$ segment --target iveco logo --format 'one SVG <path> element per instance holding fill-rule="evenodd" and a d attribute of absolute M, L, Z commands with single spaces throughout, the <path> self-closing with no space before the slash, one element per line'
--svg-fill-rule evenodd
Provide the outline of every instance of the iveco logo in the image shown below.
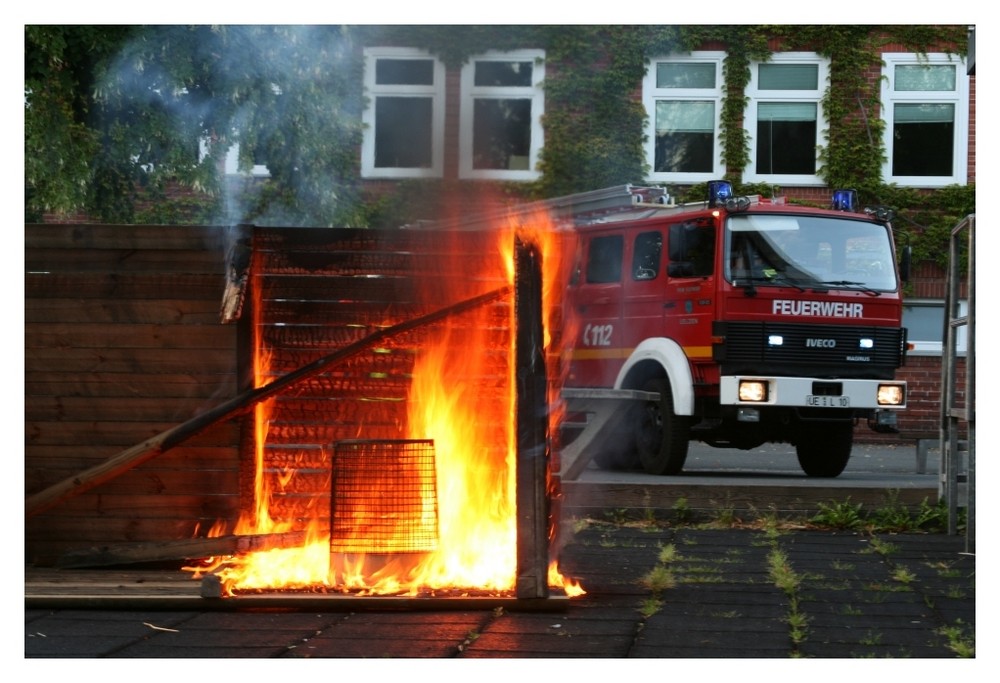
<path fill-rule="evenodd" d="M 805 344 L 807 348 L 836 348 L 836 340 L 832 339 L 815 339 L 807 338 Z"/>

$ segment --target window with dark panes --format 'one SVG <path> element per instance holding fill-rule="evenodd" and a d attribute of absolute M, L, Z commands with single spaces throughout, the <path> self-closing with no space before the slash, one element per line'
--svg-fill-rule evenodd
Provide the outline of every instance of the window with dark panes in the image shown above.
<path fill-rule="evenodd" d="M 362 174 L 369 177 L 440 177 L 443 160 L 443 66 L 439 61 L 418 51 L 405 48 L 367 48 L 366 53 L 365 82 L 369 103 L 364 115 L 365 128 L 362 149 Z"/>
<path fill-rule="evenodd" d="M 644 102 L 650 115 L 650 142 L 648 147 L 652 169 L 651 179 L 699 181 L 721 174 L 718 120 L 722 98 L 721 53 L 695 53 L 688 57 L 671 57 L 652 60 L 643 85 Z"/>
<path fill-rule="evenodd" d="M 474 106 L 473 169 L 500 169 L 525 168 L 530 151 L 531 133 L 531 98 L 499 98 L 495 99 L 477 98 Z M 531 61 L 475 61 L 474 84 L 479 87 L 531 87 L 532 65 Z"/>
<path fill-rule="evenodd" d="M 651 280 L 656 278 L 659 272 L 662 247 L 662 235 L 659 231 L 643 232 L 636 236 L 633 253 L 632 276 L 633 280 Z"/>
<path fill-rule="evenodd" d="M 892 174 L 896 176 L 943 176 L 952 174 L 955 131 L 955 104 L 925 102 L 921 103 L 897 103 L 893 105 L 893 141 Z M 956 67 L 952 65 L 895 65 L 894 89 L 897 93 L 954 92 L 956 85 Z"/>
<path fill-rule="evenodd" d="M 903 185 L 934 187 L 967 182 L 966 165 L 969 142 L 968 118 L 969 96 L 969 80 L 962 60 L 957 56 L 945 54 L 929 54 L 887 53 L 882 56 L 884 61 L 882 95 L 883 101 L 882 116 L 885 122 L 885 144 L 888 157 L 883 168 L 885 180 Z"/>
<path fill-rule="evenodd" d="M 410 168 L 430 168 L 432 161 L 432 102 L 426 98 L 383 96 L 375 99 L 375 167 Z"/>
<path fill-rule="evenodd" d="M 668 253 L 669 259 L 668 276 L 673 277 L 703 277 L 711 275 L 714 271 L 715 231 L 711 224 L 705 224 L 690 221 L 670 226 L 668 236 Z"/>
<path fill-rule="evenodd" d="M 756 171 L 762 174 L 786 174 L 811 175 L 816 172 L 816 153 L 818 126 L 818 108 L 815 102 L 776 102 L 758 101 L 757 106 L 757 122 Z M 758 69 L 759 79 L 757 88 L 762 99 L 767 97 L 767 91 L 801 91 L 813 93 L 818 92 L 818 67 L 813 64 L 759 64 Z"/>
<path fill-rule="evenodd" d="M 752 64 L 746 94 L 748 101 L 745 111 L 744 126 L 750 145 L 750 162 L 744 170 L 742 181 L 809 186 L 824 185 L 824 179 L 819 176 L 819 152 L 826 124 L 823 106 L 823 96 L 829 83 L 830 59 L 811 52 L 778 52 L 771 55 L 769 59 Z"/>
<path fill-rule="evenodd" d="M 661 100 L 656 103 L 656 154 L 654 170 L 673 172 L 711 172 L 713 163 L 714 139 L 716 114 L 714 101 L 682 100 Z M 657 88 L 668 89 L 698 89 L 715 90 L 716 67 L 713 63 L 667 63 L 657 64 L 656 77 Z"/>
<path fill-rule="evenodd" d="M 526 51 L 515 53 L 494 53 L 473 58 L 462 70 L 462 102 L 460 116 L 460 173 L 463 177 L 532 179 L 538 175 L 533 169 L 541 146 L 542 131 L 540 122 L 543 104 L 540 82 L 543 72 L 539 51 Z"/>
<path fill-rule="evenodd" d="M 434 81 L 433 59 L 410 59 L 378 58 L 375 67 L 375 85 L 433 85 Z"/>
<path fill-rule="evenodd" d="M 893 140 L 892 175 L 913 176 L 938 176 L 951 175 L 953 167 L 954 105 L 948 104 L 895 104 L 893 115 Z"/>
<path fill-rule="evenodd" d="M 623 256 L 623 237 L 618 235 L 596 237 L 590 240 L 586 272 L 586 282 L 593 284 L 612 283 L 621 281 L 621 276 Z"/>
<path fill-rule="evenodd" d="M 531 139 L 531 99 L 495 99 L 477 98 L 474 104 L 473 143 L 473 169 L 484 169 L 527 170 Z"/>
<path fill-rule="evenodd" d="M 498 61 L 476 60 L 475 66 L 474 82 L 476 86 L 495 87 L 499 86 L 512 87 L 531 87 L 533 65 L 532 61 Z"/>
<path fill-rule="evenodd" d="M 686 173 L 711 172 L 714 161 L 715 103 L 710 101 L 706 102 L 688 101 L 681 102 L 661 101 L 656 103 L 656 122 L 657 128 L 654 170 L 663 172 Z"/>
<path fill-rule="evenodd" d="M 432 101 L 426 97 L 377 96 L 375 100 L 375 167 L 429 168 L 431 164 L 432 122 Z M 433 86 L 433 60 L 379 59 L 376 65 L 376 85 Z"/>

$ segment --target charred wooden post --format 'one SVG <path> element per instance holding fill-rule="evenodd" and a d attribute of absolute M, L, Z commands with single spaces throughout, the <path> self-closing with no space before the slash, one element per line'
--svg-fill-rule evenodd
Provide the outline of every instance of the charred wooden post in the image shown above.
<path fill-rule="evenodd" d="M 537 245 L 527 244 L 516 238 L 514 264 L 515 388 L 517 555 L 516 598 L 540 598 L 548 596 L 548 543 L 549 505 L 547 487 L 549 458 L 548 433 L 547 382 L 544 354 L 544 330 L 542 320 L 542 284 L 541 255 Z"/>
<path fill-rule="evenodd" d="M 253 249 L 252 244 L 253 231 L 251 225 L 239 225 L 231 228 L 228 236 L 230 243 L 227 250 L 226 263 L 226 281 L 220 311 L 220 319 L 223 324 L 231 323 L 241 319 L 248 286 Z"/>

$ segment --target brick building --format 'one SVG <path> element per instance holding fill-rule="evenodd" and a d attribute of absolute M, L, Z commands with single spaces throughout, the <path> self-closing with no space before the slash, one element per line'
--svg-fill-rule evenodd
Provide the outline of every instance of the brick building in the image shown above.
<path fill-rule="evenodd" d="M 513 38 L 500 27 L 456 59 L 443 26 L 440 45 L 426 29 L 409 42 L 404 31 L 370 32 L 355 45 L 364 128 L 353 171 L 367 200 L 411 207 L 393 216 L 401 222 L 483 210 L 485 205 L 521 196 L 544 197 L 632 182 L 665 186 L 678 197 L 710 180 L 728 177 L 749 186 L 774 188 L 791 201 L 826 203 L 830 194 L 822 149 L 829 146 L 840 123 L 831 120 L 828 85 L 856 77 L 877 97 L 871 108 L 861 102 L 837 121 L 879 121 L 882 126 L 856 129 L 882 138 L 881 184 L 926 195 L 975 184 L 976 83 L 973 28 L 955 27 L 969 42 L 920 46 L 881 27 L 871 27 L 870 58 L 857 73 L 845 75 L 835 50 L 809 50 L 789 32 L 766 41 L 770 54 L 738 52 L 738 45 L 714 37 L 691 48 L 643 46 L 642 71 L 626 69 L 614 49 L 628 47 L 630 33 L 640 27 L 607 27 L 605 51 L 581 69 L 579 52 L 558 43 L 596 35 L 594 27 L 567 28 L 549 33 L 511 28 Z M 900 375 L 910 383 L 910 407 L 899 423 L 904 433 L 937 433 L 944 309 L 944 268 L 940 260 L 915 263 L 903 319 L 914 347 Z M 268 183 L 266 160 L 245 172 L 237 169 L 233 152 L 224 167 L 230 184 Z M 734 85 L 726 63 L 746 58 L 747 83 Z M 574 91 L 592 95 L 610 92 L 600 103 L 572 99 Z M 746 140 L 745 156 L 731 144 L 735 127 Z M 573 147 L 576 135 L 594 142 L 579 154 Z M 865 429 L 859 429 L 858 438 L 884 438 Z M 729 104 L 743 102 L 738 115 L 727 114 Z M 618 125 L 599 130 L 602 116 Z M 606 105 L 611 113 L 594 113 Z"/>
<path fill-rule="evenodd" d="M 364 46 L 367 129 L 360 156 L 361 176 L 371 191 L 392 194 L 394 182 L 417 179 L 480 187 L 489 183 L 544 183 L 550 164 L 542 163 L 553 134 L 546 126 L 551 103 L 546 101 L 548 81 L 566 76 L 566 65 L 549 58 L 543 45 L 503 52 L 485 49 L 458 65 L 445 64 L 430 51 L 395 44 Z M 723 67 L 731 52 L 725 43 L 709 42 L 689 51 L 652 55 L 641 78 L 634 83 L 633 98 L 645 115 L 643 149 L 644 183 L 664 184 L 674 193 L 728 175 L 745 183 L 777 186 L 788 199 L 825 204 L 832 191 L 821 175 L 822 158 L 809 151 L 825 145 L 824 93 L 838 72 L 828 56 L 799 49 L 788 51 L 780 38 L 768 42 L 773 52 L 766 60 L 749 60 L 750 80 L 741 94 L 747 101 L 740 120 L 750 145 L 747 164 L 740 169 L 724 156 L 721 127 L 728 90 Z M 970 29 L 968 57 L 956 55 L 966 46 L 942 46 L 922 54 L 889 37 L 879 46 L 877 58 L 866 65 L 861 78 L 879 95 L 875 111 L 860 107 L 848 117 L 881 119 L 885 158 L 881 166 L 881 182 L 930 194 L 946 187 L 975 185 L 975 105 L 974 32 Z M 904 315 L 913 348 L 899 376 L 910 383 L 909 410 L 899 419 L 903 435 L 937 434 L 944 316 L 945 274 L 941 263 L 925 261 L 915 264 Z M 858 439 L 896 439 L 891 435 L 878 435 L 860 426 Z M 404 147 L 417 157 L 397 155 Z M 425 142 L 414 153 L 413 141 Z"/>

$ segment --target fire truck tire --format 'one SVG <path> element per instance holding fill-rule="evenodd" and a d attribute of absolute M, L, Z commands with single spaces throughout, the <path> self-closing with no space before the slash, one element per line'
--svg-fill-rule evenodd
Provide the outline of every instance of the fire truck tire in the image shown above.
<path fill-rule="evenodd" d="M 636 435 L 636 444 L 640 462 L 645 472 L 656 475 L 673 475 L 681 472 L 687 458 L 690 428 L 690 417 L 675 415 L 672 394 L 668 380 L 657 378 L 648 381 L 644 386 L 643 390 L 659 392 L 660 398 L 659 402 L 647 401 L 639 412 Z"/>
<path fill-rule="evenodd" d="M 847 466 L 852 451 L 854 426 L 851 422 L 838 422 L 834 423 L 817 424 L 802 428 L 803 434 L 796 445 L 796 453 L 801 468 L 809 477 L 830 478 L 839 476 Z"/>

